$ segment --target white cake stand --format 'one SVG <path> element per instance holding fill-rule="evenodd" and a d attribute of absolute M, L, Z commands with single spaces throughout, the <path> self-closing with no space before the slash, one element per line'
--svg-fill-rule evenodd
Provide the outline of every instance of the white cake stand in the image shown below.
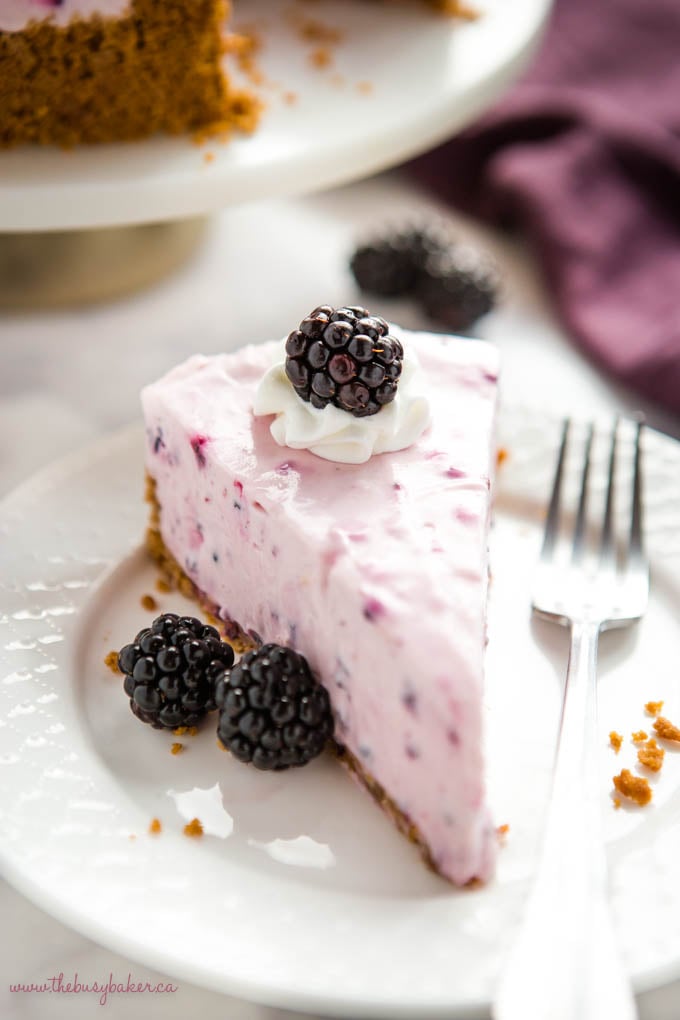
<path fill-rule="evenodd" d="M 305 193 L 337 185 L 394 165 L 448 137 L 493 101 L 522 69 L 538 40 L 551 0 L 473 0 L 483 16 L 473 22 L 457 22 L 423 10 L 418 4 L 393 2 L 377 5 L 361 0 L 331 0 L 298 7 L 298 14 L 340 30 L 342 40 L 330 46 L 331 64 L 320 69 L 312 63 L 313 51 L 324 44 L 304 41 L 290 18 L 291 0 L 249 0 L 238 17 L 257 30 L 264 44 L 257 63 L 266 80 L 260 90 L 267 105 L 259 130 L 251 137 L 197 145 L 186 138 L 158 138 L 141 143 L 78 148 L 70 152 L 33 147 L 0 153 L 0 231 L 7 233 L 75 230 L 167 221 L 207 214 L 229 203 Z"/>

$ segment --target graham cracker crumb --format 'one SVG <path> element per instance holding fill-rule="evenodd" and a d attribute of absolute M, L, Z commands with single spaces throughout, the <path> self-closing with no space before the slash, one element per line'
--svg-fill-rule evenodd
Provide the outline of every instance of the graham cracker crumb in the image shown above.
<path fill-rule="evenodd" d="M 194 838 L 198 838 L 202 836 L 204 831 L 201 823 L 199 819 L 195 818 L 185 825 L 183 831 L 186 836 Z"/>
<path fill-rule="evenodd" d="M 187 733 L 188 727 L 184 726 L 179 726 L 172 731 L 174 736 L 181 736 Z"/>
<path fill-rule="evenodd" d="M 294 92 L 288 91 L 283 94 L 283 102 L 287 105 L 295 105 L 298 101 L 298 95 Z"/>
<path fill-rule="evenodd" d="M 368 95 L 372 93 L 374 89 L 373 84 L 369 81 L 361 81 L 357 83 L 356 88 L 359 93 L 363 95 Z"/>
<path fill-rule="evenodd" d="M 621 734 L 620 734 L 615 731 L 610 731 L 609 738 L 610 744 L 614 749 L 617 755 L 623 743 L 623 738 Z"/>
<path fill-rule="evenodd" d="M 621 808 L 621 802 L 620 798 L 616 797 L 613 800 L 614 808 L 618 810 L 619 809 Z"/>
<path fill-rule="evenodd" d="M 118 665 L 118 653 L 116 650 L 112 650 L 104 657 L 104 664 L 115 674 L 119 674 L 120 672 Z"/>
<path fill-rule="evenodd" d="M 643 730 L 634 731 L 631 736 L 632 742 L 636 744 L 640 743 L 644 743 L 648 738 L 648 734 Z"/>
<path fill-rule="evenodd" d="M 328 25 L 317 19 L 311 18 L 294 10 L 288 13 L 288 20 L 296 31 L 300 39 L 306 42 L 324 44 L 328 46 L 340 43 L 344 37 L 344 33 L 339 28 Z"/>
<path fill-rule="evenodd" d="M 652 737 L 644 746 L 638 750 L 637 755 L 638 761 L 643 765 L 656 773 L 661 769 L 663 762 L 665 753 L 664 749 L 658 746 L 655 740 Z"/>
<path fill-rule="evenodd" d="M 153 835 L 159 835 L 162 831 L 162 824 L 158 818 L 154 818 L 151 822 L 149 828 L 149 833 Z"/>
<path fill-rule="evenodd" d="M 622 796 L 631 800 L 640 806 L 648 804 L 652 799 L 652 791 L 647 779 L 635 776 L 627 769 L 623 769 L 619 775 L 613 777 L 613 782 L 616 789 Z"/>
<path fill-rule="evenodd" d="M 230 120 L 225 120 L 206 129 L 200 129 L 192 133 L 192 140 L 199 146 L 210 140 L 225 143 L 231 139 L 234 129 L 246 134 L 252 134 L 257 127 L 261 114 L 264 109 L 264 104 L 261 100 L 245 90 L 236 90 L 231 93 L 230 113 Z"/>
<path fill-rule="evenodd" d="M 164 578 L 157 578 L 155 585 L 157 592 L 164 594 L 170 593 L 172 590 L 172 588 L 168 581 Z"/>
<path fill-rule="evenodd" d="M 261 86 L 265 81 L 265 77 L 261 70 L 256 63 L 255 58 L 262 48 L 261 36 L 255 28 L 241 26 L 237 34 L 232 34 L 227 41 L 225 49 L 235 56 L 239 69 L 255 86 Z"/>
<path fill-rule="evenodd" d="M 174 742 L 171 746 L 171 754 L 176 755 L 181 753 L 184 749 L 184 745 L 180 742 Z"/>
<path fill-rule="evenodd" d="M 496 458 L 496 464 L 498 468 L 508 459 L 509 455 L 508 451 L 505 447 L 500 447 L 497 451 Z"/>
<path fill-rule="evenodd" d="M 680 729 L 666 718 L 659 715 L 654 722 L 653 727 L 657 734 L 661 739 L 673 741 L 680 741 Z"/>
<path fill-rule="evenodd" d="M 148 611 L 154 611 L 158 608 L 158 604 L 151 594 L 145 594 L 140 598 L 140 603 L 143 608 Z"/>
<path fill-rule="evenodd" d="M 656 716 L 660 715 L 664 705 L 664 701 L 663 700 L 659 701 L 650 701 L 645 704 L 645 710 L 648 714 L 652 716 Z"/>
<path fill-rule="evenodd" d="M 330 66 L 332 62 L 332 56 L 330 50 L 326 47 L 319 47 L 310 53 L 309 58 L 311 65 L 319 69 L 323 69 Z"/>
<path fill-rule="evenodd" d="M 218 738 L 216 742 L 219 749 L 223 751 L 227 752 L 227 749 L 219 738 Z"/>
<path fill-rule="evenodd" d="M 500 841 L 504 841 L 505 838 L 509 832 L 510 826 L 507 822 L 497 827 L 497 835 Z"/>
<path fill-rule="evenodd" d="M 210 152 L 206 152 L 203 156 L 203 159 L 206 164 L 210 164 L 214 161 L 215 157 L 214 153 Z"/>
<path fill-rule="evenodd" d="M 469 21 L 477 20 L 480 16 L 480 12 L 471 6 L 459 0 L 433 0 L 434 6 L 447 17 L 458 18 Z"/>

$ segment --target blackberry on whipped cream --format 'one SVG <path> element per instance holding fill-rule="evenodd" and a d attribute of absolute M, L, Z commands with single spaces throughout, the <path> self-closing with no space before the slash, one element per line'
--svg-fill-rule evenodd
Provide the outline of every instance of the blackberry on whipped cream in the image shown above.
<path fill-rule="evenodd" d="M 358 417 L 366 417 L 377 413 L 394 400 L 402 370 L 403 350 L 400 340 L 390 335 L 387 322 L 356 305 L 335 309 L 328 305 L 320 305 L 287 338 L 285 371 L 298 396 L 318 409 L 322 409 L 331 404 Z"/>
<path fill-rule="evenodd" d="M 380 413 L 352 414 L 328 400 L 324 407 L 315 406 L 318 401 L 300 399 L 299 391 L 292 386 L 291 375 L 298 378 L 300 385 L 309 361 L 322 360 L 315 341 L 307 347 L 307 334 L 321 327 L 308 320 L 328 319 L 323 328 L 324 333 L 330 324 L 342 334 L 347 334 L 348 321 L 339 318 L 330 323 L 330 315 L 338 313 L 322 305 L 276 350 L 275 359 L 259 382 L 253 403 L 254 415 L 274 415 L 269 428 L 277 445 L 297 450 L 306 450 L 324 459 L 347 464 L 363 464 L 375 454 L 405 450 L 417 441 L 430 424 L 430 407 L 414 344 L 405 351 L 399 338 L 390 338 L 395 358 L 401 361 L 399 387 L 386 403 L 378 406 Z M 385 337 L 363 337 L 354 334 L 347 342 L 347 351 L 337 350 L 328 355 L 326 363 L 336 375 L 353 371 L 355 360 L 366 379 L 379 389 L 385 385 L 377 382 L 383 367 L 387 376 L 397 371 L 395 363 L 373 362 L 379 352 L 383 359 L 386 355 Z M 384 320 L 365 315 L 363 327 L 376 331 L 368 322 L 369 318 L 380 323 Z M 366 309 L 348 308 L 337 311 L 357 315 Z M 335 343 L 335 334 L 333 329 L 324 344 Z M 294 353 L 309 350 L 306 360 Z M 357 385 L 366 386 L 360 376 Z"/>

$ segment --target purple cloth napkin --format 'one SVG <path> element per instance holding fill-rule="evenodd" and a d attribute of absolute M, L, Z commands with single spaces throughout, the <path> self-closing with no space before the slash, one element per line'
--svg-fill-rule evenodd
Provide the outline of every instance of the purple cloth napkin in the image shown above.
<path fill-rule="evenodd" d="M 561 320 L 578 344 L 620 381 L 680 414 L 680 0 L 558 0 L 545 38 L 527 74 L 490 113 L 463 134 L 416 162 L 416 174 L 459 207 L 500 226 L 518 226 L 529 238 L 545 275 Z"/>

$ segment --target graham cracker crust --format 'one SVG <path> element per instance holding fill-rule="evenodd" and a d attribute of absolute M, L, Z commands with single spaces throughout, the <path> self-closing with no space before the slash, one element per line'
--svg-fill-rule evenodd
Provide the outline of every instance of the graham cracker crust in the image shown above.
<path fill-rule="evenodd" d="M 224 30 L 229 9 L 229 0 L 131 0 L 128 13 L 119 18 L 93 17 L 72 19 L 66 27 L 58 27 L 49 21 L 31 22 L 22 32 L 0 32 L 0 148 L 25 143 L 55 144 L 66 148 L 81 143 L 96 143 L 140 139 L 160 132 L 172 134 L 191 132 L 203 135 L 228 133 L 232 130 L 250 132 L 255 128 L 262 104 L 248 92 L 232 87 L 221 66 L 226 45 Z"/>
<path fill-rule="evenodd" d="M 197 602 L 206 615 L 210 623 L 220 630 L 237 652 L 244 652 L 256 647 L 259 642 L 245 633 L 235 621 L 221 619 L 219 607 L 204 594 L 185 573 L 165 544 L 160 532 L 160 504 L 157 497 L 155 480 L 146 473 L 145 498 L 150 505 L 150 516 L 146 536 L 147 550 L 162 572 L 163 576 L 172 589 Z M 397 805 L 380 784 L 364 767 L 356 757 L 347 747 L 332 739 L 329 743 L 329 748 L 336 758 L 358 781 L 398 829 L 419 851 L 426 865 L 435 873 L 441 875 L 426 842 L 413 822 Z M 477 885 L 478 879 L 472 879 L 466 887 Z"/>
<path fill-rule="evenodd" d="M 380 783 L 366 771 L 358 759 L 344 746 L 333 740 L 331 750 L 343 766 L 355 777 L 401 833 L 418 849 L 426 865 L 436 874 L 440 874 L 429 849 L 416 826 L 388 795 Z"/>

